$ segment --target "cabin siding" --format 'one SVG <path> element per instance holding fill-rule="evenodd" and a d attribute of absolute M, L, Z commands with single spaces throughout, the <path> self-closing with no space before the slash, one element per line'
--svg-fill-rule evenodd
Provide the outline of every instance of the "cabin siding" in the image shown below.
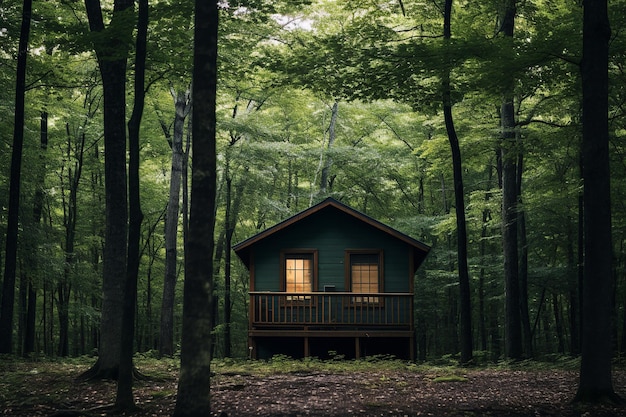
<path fill-rule="evenodd" d="M 329 198 L 243 241 L 233 248 L 250 272 L 249 337 L 250 356 L 254 358 L 268 358 L 277 353 L 298 357 L 317 356 L 322 357 L 332 351 L 354 358 L 375 354 L 391 354 L 399 357 L 413 359 L 415 354 L 413 304 L 413 277 L 417 267 L 422 263 L 430 250 L 428 246 L 381 223 L 333 199 Z M 372 251 L 381 253 L 383 286 L 373 293 L 351 291 L 348 276 L 350 272 L 347 262 L 349 253 L 366 253 Z M 290 250 L 299 253 L 310 251 L 315 253 L 315 268 L 314 286 L 311 292 L 285 292 L 283 260 Z M 333 291 L 325 291 L 325 286 L 334 286 Z"/>
<path fill-rule="evenodd" d="M 334 285 L 337 291 L 350 291 L 345 286 L 345 251 L 349 249 L 381 249 L 384 254 L 383 276 L 384 292 L 410 292 L 410 286 L 410 253 L 407 245 L 372 227 L 364 227 L 362 222 L 342 212 L 336 211 L 329 213 L 317 214 L 306 218 L 285 230 L 280 231 L 265 239 L 262 245 L 258 245 L 253 253 L 254 275 L 254 291 L 280 291 L 280 250 L 299 249 L 318 249 L 318 287 L 313 291 L 323 291 L 325 285 Z"/>

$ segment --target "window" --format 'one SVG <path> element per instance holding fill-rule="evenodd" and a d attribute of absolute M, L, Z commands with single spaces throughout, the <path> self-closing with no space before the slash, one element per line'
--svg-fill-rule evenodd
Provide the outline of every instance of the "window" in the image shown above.
<path fill-rule="evenodd" d="M 347 264 L 349 280 L 349 287 L 351 292 L 360 293 L 380 293 L 382 285 L 381 279 L 382 259 L 382 253 L 379 251 L 347 251 Z M 351 298 L 353 302 L 362 303 L 379 303 L 379 297 L 371 296 L 360 296 Z"/>
<path fill-rule="evenodd" d="M 283 276 L 282 283 L 282 291 L 290 293 L 309 293 L 313 291 L 316 285 L 316 252 L 312 251 L 290 252 L 281 253 L 281 271 Z M 288 301 L 301 300 L 306 300 L 310 299 L 310 295 L 304 296 L 297 296 L 291 295 L 286 298 Z"/>

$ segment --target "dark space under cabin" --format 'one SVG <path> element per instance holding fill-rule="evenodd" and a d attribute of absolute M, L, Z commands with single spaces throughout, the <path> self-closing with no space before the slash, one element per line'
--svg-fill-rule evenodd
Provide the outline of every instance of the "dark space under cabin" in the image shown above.
<path fill-rule="evenodd" d="M 329 198 L 234 246 L 234 250 L 250 272 L 249 343 L 252 358 L 267 359 L 279 353 L 297 358 L 312 356 L 325 359 L 331 351 L 348 358 L 358 358 L 374 355 L 393 355 L 399 358 L 415 359 L 413 285 L 415 272 L 428 254 L 430 247 L 332 198 Z"/>

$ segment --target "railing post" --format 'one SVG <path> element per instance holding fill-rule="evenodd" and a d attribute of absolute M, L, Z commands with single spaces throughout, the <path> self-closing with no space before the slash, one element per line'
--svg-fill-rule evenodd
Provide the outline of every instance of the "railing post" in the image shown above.
<path fill-rule="evenodd" d="M 255 301 L 256 297 L 254 294 L 250 294 L 249 310 L 248 315 L 249 313 L 249 329 L 252 329 L 253 325 L 255 321 L 254 317 L 255 305 Z"/>
<path fill-rule="evenodd" d="M 276 292 L 250 292 L 249 311 L 249 328 L 253 328 L 259 325 L 322 325 L 345 326 L 393 326 L 414 329 L 413 321 L 415 313 L 413 309 L 414 297 L 413 293 L 373 293 L 329 292 L 296 293 Z"/>

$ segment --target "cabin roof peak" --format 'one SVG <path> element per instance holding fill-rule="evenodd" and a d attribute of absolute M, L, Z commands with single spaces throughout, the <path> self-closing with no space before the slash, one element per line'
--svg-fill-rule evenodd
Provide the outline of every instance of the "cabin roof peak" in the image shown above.
<path fill-rule="evenodd" d="M 429 246 L 353 208 L 331 197 L 328 197 L 322 201 L 296 214 L 233 246 L 233 250 L 243 261 L 246 266 L 249 267 L 249 260 L 250 250 L 252 246 L 266 238 L 312 215 L 320 212 L 324 210 L 333 209 L 343 212 L 363 222 L 364 223 L 400 240 L 412 247 L 420 261 L 424 259 L 430 250 Z"/>

